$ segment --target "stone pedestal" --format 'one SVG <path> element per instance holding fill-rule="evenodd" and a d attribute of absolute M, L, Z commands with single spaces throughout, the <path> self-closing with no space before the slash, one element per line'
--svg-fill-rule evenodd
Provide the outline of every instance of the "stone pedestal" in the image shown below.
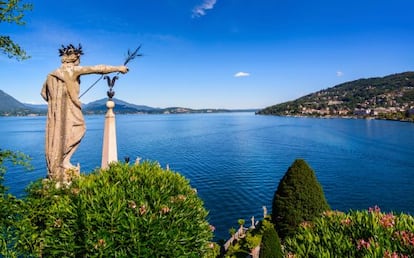
<path fill-rule="evenodd" d="M 106 104 L 108 109 L 105 118 L 104 136 L 103 141 L 102 159 L 101 168 L 107 168 L 110 163 L 118 161 L 117 153 L 116 130 L 115 115 L 113 111 L 115 104 L 112 100 L 108 100 Z"/>

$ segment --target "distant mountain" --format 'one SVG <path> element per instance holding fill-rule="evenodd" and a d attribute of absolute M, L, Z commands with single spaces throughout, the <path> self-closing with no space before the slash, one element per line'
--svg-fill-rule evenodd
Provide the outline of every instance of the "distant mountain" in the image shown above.
<path fill-rule="evenodd" d="M 137 105 L 133 104 L 114 98 L 115 106 L 114 110 L 116 114 L 171 114 L 194 113 L 207 113 L 230 112 L 237 112 L 248 111 L 253 112 L 257 110 L 237 110 L 215 109 L 195 109 L 180 107 L 156 108 L 143 105 Z M 106 105 L 107 99 L 105 98 L 90 103 L 83 106 L 82 110 L 86 114 L 104 114 L 107 110 Z"/>
<path fill-rule="evenodd" d="M 24 103 L 25 106 L 30 109 L 35 110 L 42 112 L 46 112 L 48 107 L 47 104 L 32 104 Z"/>
<path fill-rule="evenodd" d="M 31 108 L 20 102 L 11 96 L 5 93 L 4 91 L 0 90 L 0 115 L 27 115 L 31 112 Z"/>
<path fill-rule="evenodd" d="M 387 119 L 409 121 L 414 121 L 414 72 L 405 72 L 382 77 L 378 77 L 365 79 L 361 79 L 345 83 L 304 96 L 295 100 L 271 106 L 257 112 L 257 114 L 268 115 L 330 117 L 328 116 L 343 117 L 359 117 Z"/>
<path fill-rule="evenodd" d="M 114 98 L 113 101 L 115 102 L 115 106 L 114 110 L 116 110 L 116 113 L 122 114 L 129 113 L 147 113 L 158 112 L 162 110 L 158 108 L 155 108 L 143 105 L 137 105 L 133 104 Z M 106 112 L 107 110 L 106 104 L 107 100 L 107 98 L 102 98 L 104 99 L 97 100 L 84 105 L 82 109 L 85 114 L 102 114 Z"/>
<path fill-rule="evenodd" d="M 25 105 L 17 100 L 11 96 L 0 90 L 0 100 L 1 98 L 0 106 L 0 110 L 3 111 L 10 111 L 22 109 L 25 109 Z"/>
<path fill-rule="evenodd" d="M 132 104 L 119 99 L 114 98 L 115 106 L 114 110 L 116 114 L 170 114 L 193 113 L 207 113 L 230 112 L 254 112 L 257 110 L 237 110 L 215 109 L 194 109 L 179 107 L 157 108 L 141 105 Z M 28 104 L 22 103 L 0 90 L 0 116 L 14 116 L 37 115 L 45 115 L 47 112 L 47 104 Z M 82 110 L 84 114 L 104 114 L 107 110 L 106 103 L 108 98 L 104 98 L 83 105 Z"/>
<path fill-rule="evenodd" d="M 238 110 L 218 109 L 193 109 L 181 107 L 167 107 L 169 108 L 162 109 L 162 113 L 167 114 L 171 114 L 190 113 L 217 113 L 236 112 L 243 112 L 252 111 L 250 110 Z"/>

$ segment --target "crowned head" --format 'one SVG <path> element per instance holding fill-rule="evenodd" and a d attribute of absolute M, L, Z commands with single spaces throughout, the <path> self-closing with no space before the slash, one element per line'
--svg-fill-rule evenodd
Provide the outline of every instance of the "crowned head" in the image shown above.
<path fill-rule="evenodd" d="M 82 46 L 79 44 L 78 48 L 71 44 L 70 44 L 66 46 L 62 45 L 62 46 L 59 50 L 59 55 L 61 58 L 61 62 L 64 63 L 75 63 L 78 61 L 79 63 L 80 56 L 83 55 Z"/>

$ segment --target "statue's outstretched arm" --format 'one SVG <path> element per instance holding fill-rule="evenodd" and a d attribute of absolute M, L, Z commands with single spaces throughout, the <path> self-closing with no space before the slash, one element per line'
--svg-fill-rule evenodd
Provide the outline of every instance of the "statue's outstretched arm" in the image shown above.
<path fill-rule="evenodd" d="M 123 73 L 123 74 L 128 72 L 128 68 L 125 66 L 118 66 L 100 65 L 97 65 L 93 66 L 77 66 L 75 72 L 76 72 L 78 76 L 86 74 L 106 74 L 114 72 L 119 72 Z"/>

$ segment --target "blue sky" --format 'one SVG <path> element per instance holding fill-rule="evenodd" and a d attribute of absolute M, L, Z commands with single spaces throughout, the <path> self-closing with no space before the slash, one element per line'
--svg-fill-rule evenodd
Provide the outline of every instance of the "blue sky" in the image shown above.
<path fill-rule="evenodd" d="M 115 97 L 136 104 L 157 107 L 177 106 L 195 108 L 260 108 L 294 99 L 309 93 L 355 79 L 373 77 L 414 70 L 414 20 L 412 16 L 414 0 L 364 0 L 332 1 L 320 0 L 309 1 L 299 0 L 206 0 L 107 1 L 68 0 L 54 1 L 33 0 L 34 9 L 25 16 L 26 26 L 0 23 L 1 34 L 8 35 L 25 49 L 33 58 L 20 62 L 0 54 L 1 90 L 26 103 L 44 103 L 40 96 L 40 90 L 47 74 L 61 65 L 57 50 L 61 44 L 82 44 L 85 53 L 82 57 L 81 65 L 109 64 L 122 65 L 128 48 L 132 50 L 141 44 L 144 56 L 129 63 L 130 72 L 119 79 L 115 86 Z M 85 103 L 106 97 L 107 84 L 102 80 L 80 100 Z M 99 77 L 99 75 L 82 76 L 81 93 Z"/>

